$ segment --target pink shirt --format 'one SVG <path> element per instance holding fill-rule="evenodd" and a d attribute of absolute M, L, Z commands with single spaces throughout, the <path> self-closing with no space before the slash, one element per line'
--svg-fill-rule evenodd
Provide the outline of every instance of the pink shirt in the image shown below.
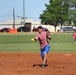
<path fill-rule="evenodd" d="M 39 42 L 40 44 L 40 48 L 44 48 L 47 44 L 48 45 L 46 34 L 46 32 L 43 32 L 39 33 L 35 36 L 38 37 Z"/>
<path fill-rule="evenodd" d="M 76 32 L 73 34 L 75 40 L 76 37 Z"/>

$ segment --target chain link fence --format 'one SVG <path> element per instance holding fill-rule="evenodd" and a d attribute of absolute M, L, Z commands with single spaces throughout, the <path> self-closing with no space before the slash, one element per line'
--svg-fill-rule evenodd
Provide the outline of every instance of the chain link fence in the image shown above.
<path fill-rule="evenodd" d="M 0 33 L 0 43 L 31 43 L 31 38 L 34 38 L 36 34 L 36 33 L 33 34 L 28 32 L 26 33 L 22 33 L 12 34 L 4 33 Z M 48 42 L 53 43 L 72 43 L 74 41 L 73 38 L 73 34 L 71 33 L 60 33 L 54 34 L 55 33 L 51 34 L 52 38 L 53 39 Z M 34 42 L 33 41 L 33 43 L 34 43 Z"/>

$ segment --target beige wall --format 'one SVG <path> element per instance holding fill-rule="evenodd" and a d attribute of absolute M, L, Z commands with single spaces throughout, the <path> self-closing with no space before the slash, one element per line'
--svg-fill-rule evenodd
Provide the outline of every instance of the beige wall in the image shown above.
<path fill-rule="evenodd" d="M 52 25 L 41 25 L 41 26 L 46 28 L 51 32 L 55 32 L 55 27 Z M 32 30 L 34 26 L 36 28 L 40 25 L 32 25 L 31 30 Z M 57 25 L 56 30 L 60 29 L 59 25 L 58 27 Z"/>
<path fill-rule="evenodd" d="M 7 27 L 8 28 L 13 28 L 13 25 L 10 24 L 13 24 L 13 20 L 7 20 L 3 22 L 0 22 L 0 29 Z M 25 23 L 31 23 L 31 32 L 33 28 L 33 27 L 37 27 L 42 24 L 38 21 L 31 19 L 25 19 Z M 16 23 L 15 28 L 17 28 L 24 25 L 23 24 L 22 25 L 23 19 L 17 19 L 19 20 L 15 20 L 15 25 Z M 48 29 L 49 31 L 54 32 L 55 30 L 54 26 L 50 25 L 41 25 L 44 27 Z M 58 27 L 57 25 L 57 30 L 60 29 L 59 25 Z M 5 24 L 5 25 L 4 26 L 4 24 Z M 8 24 L 9 24 L 9 25 L 8 26 Z"/>

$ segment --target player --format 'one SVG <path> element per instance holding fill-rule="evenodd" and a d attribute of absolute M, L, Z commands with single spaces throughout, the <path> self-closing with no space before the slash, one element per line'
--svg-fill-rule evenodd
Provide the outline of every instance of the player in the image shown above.
<path fill-rule="evenodd" d="M 42 68 L 43 67 L 47 66 L 46 65 L 47 59 L 47 55 L 49 51 L 50 47 L 50 45 L 48 41 L 49 38 L 51 41 L 51 37 L 48 30 L 47 32 L 43 31 L 43 30 L 42 26 L 38 26 L 38 33 L 35 38 L 35 40 L 38 40 L 40 44 L 41 56 L 43 60 Z"/>
<path fill-rule="evenodd" d="M 75 29 L 73 36 L 75 43 L 76 45 L 76 31 Z"/>

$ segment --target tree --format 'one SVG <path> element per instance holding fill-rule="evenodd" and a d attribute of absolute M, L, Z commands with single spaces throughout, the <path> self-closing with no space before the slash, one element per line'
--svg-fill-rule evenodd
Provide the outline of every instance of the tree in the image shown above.
<path fill-rule="evenodd" d="M 56 32 L 56 27 L 58 23 L 61 23 L 61 27 L 62 25 L 68 18 L 68 10 L 69 4 L 65 1 L 67 0 L 50 0 L 49 3 L 50 4 L 45 4 L 46 8 L 46 11 L 45 9 L 41 15 L 40 14 L 41 23 L 47 24 L 51 24 L 55 26 L 55 30 Z"/>
<path fill-rule="evenodd" d="M 68 5 L 69 3 L 69 22 L 71 26 L 73 21 L 73 25 L 76 26 L 76 0 L 69 0 Z"/>

